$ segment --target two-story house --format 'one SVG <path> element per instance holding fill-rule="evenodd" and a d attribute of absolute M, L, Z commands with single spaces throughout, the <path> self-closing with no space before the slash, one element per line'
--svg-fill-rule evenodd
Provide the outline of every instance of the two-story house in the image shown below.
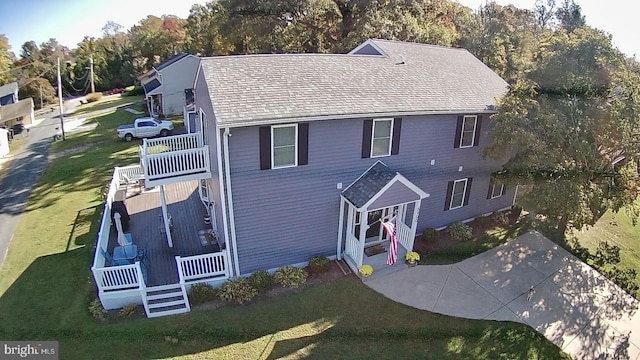
<path fill-rule="evenodd" d="M 355 272 L 361 264 L 370 264 L 379 269 L 389 269 L 384 253 L 372 256 L 366 250 L 374 245 L 388 250 L 390 240 L 381 223 L 395 221 L 400 257 L 412 248 L 416 232 L 428 227 L 439 228 L 512 206 L 517 187 L 504 185 L 491 176 L 502 166 L 499 161 L 482 158 L 481 148 L 489 142 L 496 99 L 506 93 L 507 83 L 466 50 L 421 44 L 369 39 L 348 54 L 271 54 L 201 58 L 194 82 L 196 121 L 189 134 L 145 140 L 140 148 L 140 164 L 115 169 L 99 234 L 93 270 L 103 307 L 111 309 L 133 302 L 143 303 L 149 317 L 189 311 L 186 289 L 191 284 L 204 281 L 214 284 L 261 269 L 273 270 L 284 265 L 303 266 L 313 256 L 322 255 L 344 259 Z M 117 245 L 109 214 L 119 198 L 130 211 L 133 242 L 147 248 L 149 265 L 134 259 L 117 264 L 109 257 Z M 159 192 L 127 198 L 129 188 L 117 190 L 134 179 L 144 179 L 145 188 L 157 187 Z M 132 202 L 159 196 L 157 208 L 140 207 Z M 198 231 L 206 223 L 217 241 L 210 251 L 205 233 Z M 202 203 L 198 214 L 183 204 L 191 197 Z M 197 183 L 185 196 L 169 187 Z M 161 221 L 160 232 L 143 222 L 157 223 Z M 207 222 L 191 222 L 203 213 Z M 166 237 L 166 245 L 157 240 L 159 236 Z M 394 268 L 406 266 L 400 260 Z"/>
<path fill-rule="evenodd" d="M 140 76 L 139 80 L 145 91 L 145 99 L 148 109 L 150 115 L 156 117 L 162 115 L 169 115 L 183 113 L 188 105 L 193 103 L 193 84 L 196 72 L 198 68 L 199 58 L 193 55 L 184 53 L 178 53 L 156 65 L 146 73 Z"/>
<path fill-rule="evenodd" d="M 480 148 L 489 141 L 490 115 L 495 112 L 495 100 L 506 91 L 507 83 L 466 50 L 406 42 L 368 40 L 348 54 L 290 54 L 217 57 L 202 59 L 195 83 L 196 105 L 201 121 L 199 125 L 211 152 L 213 178 L 208 180 L 215 191 L 217 221 L 223 238 L 230 244 L 236 274 L 244 275 L 259 269 L 270 269 L 289 264 L 302 264 L 314 255 L 342 255 L 355 269 L 368 260 L 363 255 L 364 248 L 375 243 L 389 244 L 381 223 L 396 215 L 400 243 L 405 251 L 411 251 L 416 231 L 429 227 L 437 228 L 511 206 L 516 189 L 492 180 L 492 173 L 500 168 L 501 163 L 482 158 Z"/>

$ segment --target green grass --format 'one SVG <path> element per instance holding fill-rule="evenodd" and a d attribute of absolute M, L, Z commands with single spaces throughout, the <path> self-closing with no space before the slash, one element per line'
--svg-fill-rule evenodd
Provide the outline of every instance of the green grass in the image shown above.
<path fill-rule="evenodd" d="M 612 245 L 617 245 L 620 249 L 620 260 L 619 267 L 630 268 L 634 269 L 640 274 L 640 235 L 640 225 L 633 226 L 631 219 L 622 211 L 615 213 L 611 211 L 607 211 L 598 221 L 594 226 L 578 231 L 572 231 L 569 236 L 573 235 L 577 238 L 580 244 L 588 249 L 593 254 L 595 252 L 600 241 L 606 241 Z M 637 277 L 635 283 L 640 285 L 640 278 Z M 605 269 L 611 268 L 609 264 Z"/>
<path fill-rule="evenodd" d="M 486 251 L 509 241 L 523 234 L 531 229 L 530 224 L 524 220 L 520 222 L 511 224 L 506 227 L 497 227 L 490 229 L 468 241 L 456 244 L 447 248 L 432 252 L 421 258 L 420 264 L 442 265 L 456 263 Z"/>
<path fill-rule="evenodd" d="M 79 105 L 74 112 L 74 116 L 85 115 L 89 113 L 109 109 L 109 108 L 132 104 L 139 101 L 144 97 L 140 96 L 121 96 L 121 94 L 112 95 L 104 96 L 99 100 L 95 102 Z"/>
<path fill-rule="evenodd" d="M 90 267 L 102 206 L 101 190 L 112 174 L 112 166 L 137 163 L 136 145 L 118 141 L 112 131 L 117 124 L 129 121 L 136 116 L 120 110 L 92 119 L 100 124 L 95 130 L 71 135 L 68 140 L 56 142 L 51 150 L 69 152 L 51 163 L 35 187 L 17 227 L 4 264 L 0 271 L 0 340 L 59 340 L 61 359 L 211 358 L 246 359 L 291 357 L 327 358 L 514 359 L 569 359 L 558 348 L 532 329 L 521 324 L 453 318 L 415 309 L 392 301 L 371 290 L 353 275 L 332 283 L 315 286 L 242 306 L 227 306 L 214 310 L 199 310 L 183 315 L 153 319 L 130 319 L 101 324 L 89 315 L 88 306 L 95 294 Z M 71 151 L 87 144 L 92 145 L 79 152 Z"/>

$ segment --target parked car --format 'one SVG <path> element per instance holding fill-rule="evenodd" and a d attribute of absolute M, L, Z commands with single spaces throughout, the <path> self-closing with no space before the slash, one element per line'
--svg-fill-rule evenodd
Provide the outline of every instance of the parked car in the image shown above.
<path fill-rule="evenodd" d="M 13 129 L 14 135 L 16 135 L 21 134 L 25 129 L 24 125 L 21 123 L 17 123 L 12 126 L 12 131 Z"/>
<path fill-rule="evenodd" d="M 146 117 L 142 118 L 136 118 L 132 124 L 121 125 L 117 127 L 116 132 L 118 138 L 123 139 L 128 142 L 131 141 L 134 137 L 138 138 L 142 138 L 158 136 L 166 136 L 173 131 L 174 127 L 172 122 L 168 121 L 161 121 L 151 117 Z"/>

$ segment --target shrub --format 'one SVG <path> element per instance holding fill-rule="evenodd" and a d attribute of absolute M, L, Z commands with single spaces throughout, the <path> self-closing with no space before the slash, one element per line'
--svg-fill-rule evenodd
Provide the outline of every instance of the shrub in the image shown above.
<path fill-rule="evenodd" d="M 325 256 L 313 256 L 309 261 L 308 268 L 309 266 L 309 271 L 312 273 L 318 274 L 326 272 L 329 268 L 330 263 L 329 259 Z"/>
<path fill-rule="evenodd" d="M 102 97 L 102 93 L 96 92 L 95 92 L 87 95 L 86 98 L 87 103 L 90 103 L 95 102 L 101 99 Z"/>
<path fill-rule="evenodd" d="M 260 270 L 252 273 L 248 278 L 250 285 L 260 293 L 264 292 L 271 288 L 273 284 L 273 278 L 270 273 L 266 270 Z"/>
<path fill-rule="evenodd" d="M 437 240 L 438 238 L 438 231 L 434 228 L 428 227 L 422 232 L 423 238 L 425 241 L 429 242 L 433 242 Z"/>
<path fill-rule="evenodd" d="M 517 205 L 513 205 L 511 211 L 512 209 L 512 213 L 516 218 L 520 216 L 523 210 L 522 206 L 515 204 Z"/>
<path fill-rule="evenodd" d="M 509 220 L 507 216 L 504 212 L 497 212 L 492 215 L 493 220 L 499 225 L 502 226 L 508 225 L 509 224 Z"/>
<path fill-rule="evenodd" d="M 125 87 L 125 92 L 121 95 L 126 96 L 131 96 L 144 95 L 144 88 L 141 86 L 130 86 L 126 88 Z"/>
<path fill-rule="evenodd" d="M 130 318 L 134 316 L 137 312 L 139 308 L 138 304 L 132 303 L 133 304 L 128 304 L 122 307 L 119 312 L 119 316 L 122 318 Z"/>
<path fill-rule="evenodd" d="M 188 293 L 188 297 L 191 304 L 200 304 L 205 303 L 211 301 L 215 298 L 216 294 L 216 290 L 210 285 L 206 283 L 199 283 L 191 286 Z"/>
<path fill-rule="evenodd" d="M 307 273 L 302 269 L 300 269 L 294 266 L 286 266 L 278 268 L 275 272 L 274 277 L 274 281 L 283 287 L 297 288 L 305 284 L 307 277 Z"/>
<path fill-rule="evenodd" d="M 228 280 L 219 288 L 217 292 L 220 299 L 227 302 L 233 302 L 238 304 L 242 304 L 251 301 L 257 294 L 257 290 L 252 286 L 247 278 L 237 278 Z"/>
<path fill-rule="evenodd" d="M 465 241 L 469 240 L 473 238 L 472 228 L 468 225 L 461 222 L 458 222 L 451 224 L 447 227 L 447 231 L 454 240 L 459 241 Z"/>
<path fill-rule="evenodd" d="M 104 320 L 108 312 L 103 308 L 101 303 L 100 300 L 96 298 L 90 304 L 88 308 L 93 318 L 99 320 Z"/>

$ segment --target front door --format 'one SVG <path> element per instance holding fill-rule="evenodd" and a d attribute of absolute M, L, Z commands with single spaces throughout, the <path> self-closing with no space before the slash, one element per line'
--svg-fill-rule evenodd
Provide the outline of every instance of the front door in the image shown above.
<path fill-rule="evenodd" d="M 377 210 L 368 212 L 368 220 L 367 222 L 369 227 L 366 233 L 366 239 L 375 238 L 378 240 L 380 234 L 381 228 L 381 222 L 382 210 Z"/>

